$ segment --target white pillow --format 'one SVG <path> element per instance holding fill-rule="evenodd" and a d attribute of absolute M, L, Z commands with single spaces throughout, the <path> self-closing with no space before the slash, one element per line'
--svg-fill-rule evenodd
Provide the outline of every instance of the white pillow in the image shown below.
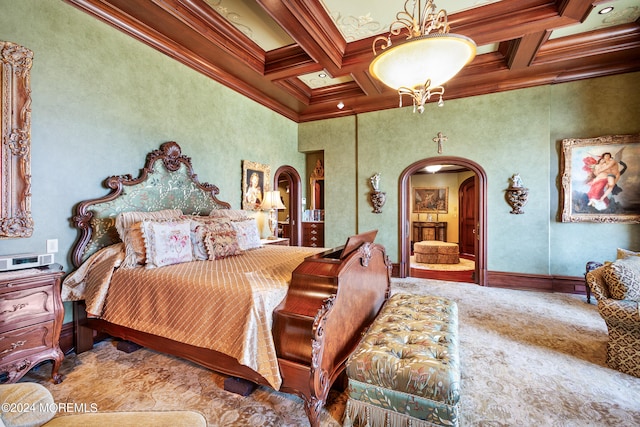
<path fill-rule="evenodd" d="M 136 211 L 130 212 L 122 212 L 116 216 L 115 226 L 120 238 L 125 245 L 125 258 L 121 266 L 123 268 L 132 268 L 145 263 L 146 254 L 140 252 L 140 248 L 146 246 L 142 240 L 142 234 L 139 223 L 144 220 L 153 220 L 174 219 L 179 218 L 182 214 L 181 210 L 177 209 L 169 209 L 165 210 L 149 212 Z"/>
<path fill-rule="evenodd" d="M 141 227 L 145 241 L 146 253 L 146 268 L 151 268 L 193 261 L 192 248 L 190 233 L 190 220 L 166 220 L 162 221 L 144 220 Z"/>
<path fill-rule="evenodd" d="M 238 243 L 241 250 L 248 250 L 261 247 L 260 234 L 258 228 L 256 218 L 251 218 L 243 221 L 234 221 L 230 223 L 236 232 Z"/>

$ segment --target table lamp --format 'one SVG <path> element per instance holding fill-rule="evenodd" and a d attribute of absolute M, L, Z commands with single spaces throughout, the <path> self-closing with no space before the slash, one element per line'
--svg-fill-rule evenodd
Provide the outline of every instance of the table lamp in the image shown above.
<path fill-rule="evenodd" d="M 271 234 L 267 239 L 277 239 L 277 210 L 287 209 L 282 202 L 279 191 L 267 191 L 263 200 L 260 206 L 260 210 L 269 210 L 269 227 Z"/>

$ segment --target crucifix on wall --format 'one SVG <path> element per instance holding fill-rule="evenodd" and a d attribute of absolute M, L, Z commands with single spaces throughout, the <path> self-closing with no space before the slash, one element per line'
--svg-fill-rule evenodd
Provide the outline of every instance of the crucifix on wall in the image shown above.
<path fill-rule="evenodd" d="M 437 153 L 438 152 L 440 155 L 442 152 L 442 143 L 446 141 L 447 141 L 448 137 L 444 136 L 442 132 L 438 132 L 436 138 L 435 136 L 432 140 L 437 143 L 438 147 Z"/>

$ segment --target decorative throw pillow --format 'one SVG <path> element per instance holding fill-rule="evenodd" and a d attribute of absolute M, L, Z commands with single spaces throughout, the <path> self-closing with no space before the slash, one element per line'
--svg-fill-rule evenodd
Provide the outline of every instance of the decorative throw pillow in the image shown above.
<path fill-rule="evenodd" d="M 635 256 L 640 257 L 640 252 L 636 252 L 625 249 L 619 248 L 617 250 L 617 259 L 621 259 L 626 258 L 631 256 Z"/>
<path fill-rule="evenodd" d="M 226 217 L 221 217 L 193 216 L 187 216 L 190 218 L 191 238 L 194 259 L 199 260 L 205 260 L 209 259 L 208 253 L 205 244 L 205 238 L 209 232 L 210 228 L 222 223 L 230 224 L 231 220 Z"/>
<path fill-rule="evenodd" d="M 260 236 L 256 220 L 254 217 L 243 221 L 235 221 L 231 223 L 232 226 L 236 232 L 239 246 L 241 250 L 248 250 L 261 247 Z"/>
<path fill-rule="evenodd" d="M 228 218 L 233 221 L 240 221 L 245 220 L 250 218 L 248 212 L 243 210 L 225 209 L 215 209 L 210 212 L 209 216 L 219 218 L 223 217 L 224 218 Z"/>
<path fill-rule="evenodd" d="M 627 300 L 640 301 L 640 257 L 631 257 L 619 259 L 606 266 L 603 271 L 603 276 L 609 288 L 611 298 L 619 300 Z"/>
<path fill-rule="evenodd" d="M 127 231 L 127 237 L 128 245 L 125 245 L 125 253 L 128 248 L 129 254 L 135 254 L 135 260 L 131 258 L 133 262 L 129 266 L 129 264 L 124 265 L 124 268 L 132 268 L 139 265 L 144 265 L 146 262 L 146 250 L 144 238 L 142 231 L 142 222 L 136 222 L 129 227 Z"/>
<path fill-rule="evenodd" d="M 125 245 L 125 259 L 121 265 L 122 268 L 133 268 L 146 262 L 144 254 L 139 249 L 145 245 L 142 239 L 142 234 L 139 224 L 136 228 L 134 225 L 144 220 L 153 220 L 174 219 L 180 217 L 182 214 L 181 210 L 175 209 L 168 209 L 159 211 L 149 212 L 133 211 L 135 212 L 123 212 L 117 215 L 115 225 L 121 240 Z"/>
<path fill-rule="evenodd" d="M 185 262 L 189 262 L 193 260 L 190 233 L 190 221 L 186 220 L 174 220 L 158 221 L 146 220 L 142 222 L 142 230 L 145 241 L 147 259 L 146 268 L 152 268 Z"/>
<path fill-rule="evenodd" d="M 216 224 L 209 224 L 207 227 L 208 231 L 204 239 L 205 245 L 207 249 L 208 259 L 212 260 L 217 259 L 221 259 L 230 256 L 242 254 L 237 238 L 237 235 L 233 227 L 230 222 L 221 222 Z"/>

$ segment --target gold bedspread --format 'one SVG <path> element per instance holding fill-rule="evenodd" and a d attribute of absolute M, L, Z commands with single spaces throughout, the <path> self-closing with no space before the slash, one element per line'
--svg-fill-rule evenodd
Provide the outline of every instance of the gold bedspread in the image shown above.
<path fill-rule="evenodd" d="M 294 269 L 308 256 L 319 252 L 324 249 L 266 245 L 265 247 L 245 252 L 244 254 L 213 261 L 198 261 L 167 266 L 154 269 L 117 269 L 113 274 L 101 317 L 109 322 L 195 346 L 211 349 L 230 356 L 259 373 L 277 390 L 282 382 L 271 332 L 273 311 L 285 296 Z"/>

